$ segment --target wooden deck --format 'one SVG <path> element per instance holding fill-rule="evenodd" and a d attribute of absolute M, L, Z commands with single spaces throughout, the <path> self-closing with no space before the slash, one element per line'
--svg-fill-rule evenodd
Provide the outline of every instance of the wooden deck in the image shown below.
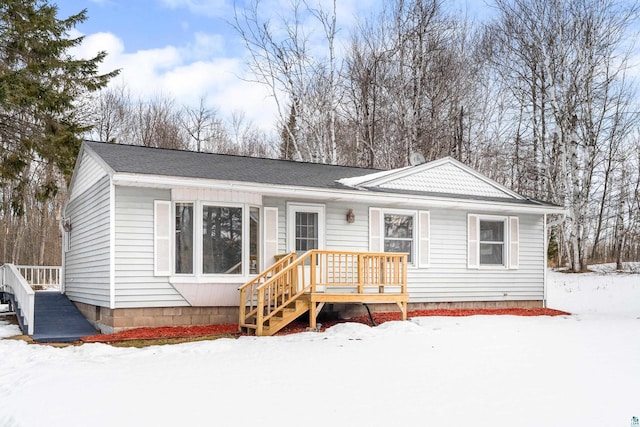
<path fill-rule="evenodd" d="M 303 314 L 309 311 L 309 327 L 315 329 L 317 314 L 325 303 L 396 303 L 402 314 L 402 319 L 406 320 L 408 299 L 407 286 L 407 254 L 315 250 L 311 250 L 298 257 L 293 253 L 277 257 L 277 262 L 241 287 L 239 325 L 241 330 L 261 335 L 272 335 Z"/>

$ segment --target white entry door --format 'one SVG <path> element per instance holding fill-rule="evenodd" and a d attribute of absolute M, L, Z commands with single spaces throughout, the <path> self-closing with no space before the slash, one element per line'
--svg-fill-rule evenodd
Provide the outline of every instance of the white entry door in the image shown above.
<path fill-rule="evenodd" d="M 291 203 L 287 205 L 288 216 L 287 221 L 288 225 L 287 240 L 287 246 L 288 252 L 297 252 L 302 253 L 312 249 L 324 249 L 324 225 L 325 221 L 324 214 L 324 205 L 310 204 L 298 204 Z"/>
<path fill-rule="evenodd" d="M 309 250 L 316 249 L 324 249 L 325 240 L 324 237 L 325 212 L 324 205 L 291 203 L 287 205 L 287 221 L 288 225 L 287 234 L 287 246 L 288 252 L 296 251 L 300 255 Z M 305 283 L 308 283 L 310 271 L 309 265 L 305 265 L 303 271 L 305 279 Z"/>

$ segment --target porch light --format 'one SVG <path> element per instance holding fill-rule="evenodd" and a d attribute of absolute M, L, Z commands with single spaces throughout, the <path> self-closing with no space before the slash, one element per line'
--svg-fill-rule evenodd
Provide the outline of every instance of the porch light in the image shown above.
<path fill-rule="evenodd" d="M 349 210 L 346 216 L 347 223 L 354 223 L 355 219 L 355 215 L 352 209 L 349 209 Z"/>

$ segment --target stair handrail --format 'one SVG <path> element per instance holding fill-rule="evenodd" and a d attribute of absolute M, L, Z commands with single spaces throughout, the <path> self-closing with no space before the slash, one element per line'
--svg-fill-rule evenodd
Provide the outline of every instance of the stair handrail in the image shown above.
<path fill-rule="evenodd" d="M 257 310 L 256 304 L 258 295 L 257 287 L 284 269 L 297 257 L 297 253 L 292 252 L 285 254 L 277 255 L 275 263 L 254 277 L 238 288 L 240 292 L 239 323 L 238 325 L 239 329 L 246 325 L 249 318 L 256 314 Z"/>
<path fill-rule="evenodd" d="M 303 294 L 310 290 L 315 278 L 315 263 L 314 259 L 318 252 L 315 250 L 309 250 L 302 255 L 291 262 L 282 270 L 261 284 L 257 288 L 258 293 L 256 317 L 256 335 L 263 335 L 264 326 L 267 321 L 283 310 Z M 309 276 L 309 284 L 300 281 L 300 276 L 297 269 L 308 260 L 310 260 L 311 272 Z M 302 286 L 298 285 L 302 282 Z"/>
<path fill-rule="evenodd" d="M 17 305 L 15 309 L 21 328 L 28 335 L 33 335 L 34 331 L 35 303 L 35 293 L 33 289 L 14 264 L 4 264 L 2 267 L 2 286 L 5 292 L 12 294 Z"/>

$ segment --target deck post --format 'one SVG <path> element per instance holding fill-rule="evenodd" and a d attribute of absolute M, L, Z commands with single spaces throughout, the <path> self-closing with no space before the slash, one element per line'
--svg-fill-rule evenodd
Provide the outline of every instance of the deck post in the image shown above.
<path fill-rule="evenodd" d="M 246 319 L 245 320 L 246 312 L 246 290 L 247 289 L 243 288 L 240 291 L 240 300 L 239 315 L 238 330 L 242 332 L 242 325 L 245 323 Z"/>
<path fill-rule="evenodd" d="M 311 287 L 310 289 L 312 294 L 316 292 L 316 261 L 320 259 L 320 255 L 318 254 L 314 251 L 313 250 L 310 257 L 310 275 L 309 279 Z M 305 287 L 304 285 L 303 283 L 303 287 Z"/>
<path fill-rule="evenodd" d="M 365 256 L 361 253 L 359 253 L 357 257 L 358 261 L 357 276 L 357 281 L 358 293 L 363 293 L 364 291 L 363 276 L 363 272 L 365 260 Z"/>
<path fill-rule="evenodd" d="M 256 306 L 257 306 L 256 321 L 256 335 L 261 336 L 263 335 L 264 323 L 264 288 L 258 288 L 258 300 Z"/>
<path fill-rule="evenodd" d="M 309 309 L 309 328 L 314 331 L 317 327 L 316 320 L 317 315 L 317 311 L 316 302 L 314 302 L 312 297 L 310 302 Z"/>

